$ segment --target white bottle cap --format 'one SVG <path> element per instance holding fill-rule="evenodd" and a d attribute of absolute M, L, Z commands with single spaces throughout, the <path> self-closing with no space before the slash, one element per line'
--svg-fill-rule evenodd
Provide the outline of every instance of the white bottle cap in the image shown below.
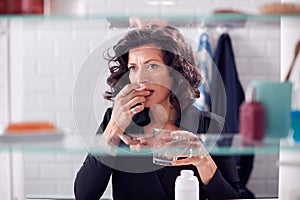
<path fill-rule="evenodd" d="M 188 179 L 193 177 L 194 173 L 192 170 L 182 170 L 180 174 L 181 174 L 181 175 L 184 179 Z"/>
<path fill-rule="evenodd" d="M 192 189 L 192 190 L 199 187 L 198 177 L 194 176 L 194 172 L 191 170 L 181 170 L 180 176 L 178 176 L 175 182 L 175 185 L 183 189 Z"/>
<path fill-rule="evenodd" d="M 256 89 L 252 86 L 248 86 L 246 90 L 246 102 L 250 102 L 258 100 L 256 98 Z"/>

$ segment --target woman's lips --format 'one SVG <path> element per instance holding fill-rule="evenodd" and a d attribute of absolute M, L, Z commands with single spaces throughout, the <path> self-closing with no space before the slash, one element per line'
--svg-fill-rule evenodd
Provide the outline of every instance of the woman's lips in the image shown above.
<path fill-rule="evenodd" d="M 150 93 L 150 94 L 145 96 L 146 98 L 152 96 L 154 92 L 155 91 L 151 89 L 147 89 L 146 87 L 145 91 L 149 91 Z"/>

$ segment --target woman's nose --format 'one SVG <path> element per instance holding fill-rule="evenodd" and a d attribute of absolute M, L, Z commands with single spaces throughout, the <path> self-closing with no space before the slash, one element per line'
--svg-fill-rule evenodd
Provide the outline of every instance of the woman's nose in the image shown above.
<path fill-rule="evenodd" d="M 142 66 L 138 71 L 136 75 L 136 79 L 135 82 L 141 84 L 143 84 L 149 82 L 149 75 L 146 70 L 142 69 Z"/>

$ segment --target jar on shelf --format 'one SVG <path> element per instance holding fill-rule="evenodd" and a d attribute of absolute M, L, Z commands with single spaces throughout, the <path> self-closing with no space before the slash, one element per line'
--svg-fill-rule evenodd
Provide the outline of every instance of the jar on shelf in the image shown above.
<path fill-rule="evenodd" d="M 43 14 L 44 12 L 44 0 L 0 0 L 0 14 Z"/>

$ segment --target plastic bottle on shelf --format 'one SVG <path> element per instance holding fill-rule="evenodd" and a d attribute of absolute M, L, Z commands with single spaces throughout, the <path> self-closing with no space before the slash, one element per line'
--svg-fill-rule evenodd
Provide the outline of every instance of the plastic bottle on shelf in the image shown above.
<path fill-rule="evenodd" d="M 180 174 L 180 176 L 178 176 L 175 182 L 175 200 L 199 200 L 199 182 L 196 176 L 194 176 L 194 174 L 192 170 L 182 170 Z"/>
<path fill-rule="evenodd" d="M 292 137 L 295 142 L 300 142 L 300 110 L 296 110 L 291 112 L 291 123 L 292 133 Z"/>
<path fill-rule="evenodd" d="M 264 136 L 265 126 L 265 112 L 264 108 L 262 104 L 256 100 L 256 95 L 255 88 L 251 86 L 247 88 L 246 95 L 246 100 L 242 104 L 240 107 L 239 112 L 239 125 L 240 133 L 244 142 L 252 142 L 259 141 L 263 140 Z"/>

